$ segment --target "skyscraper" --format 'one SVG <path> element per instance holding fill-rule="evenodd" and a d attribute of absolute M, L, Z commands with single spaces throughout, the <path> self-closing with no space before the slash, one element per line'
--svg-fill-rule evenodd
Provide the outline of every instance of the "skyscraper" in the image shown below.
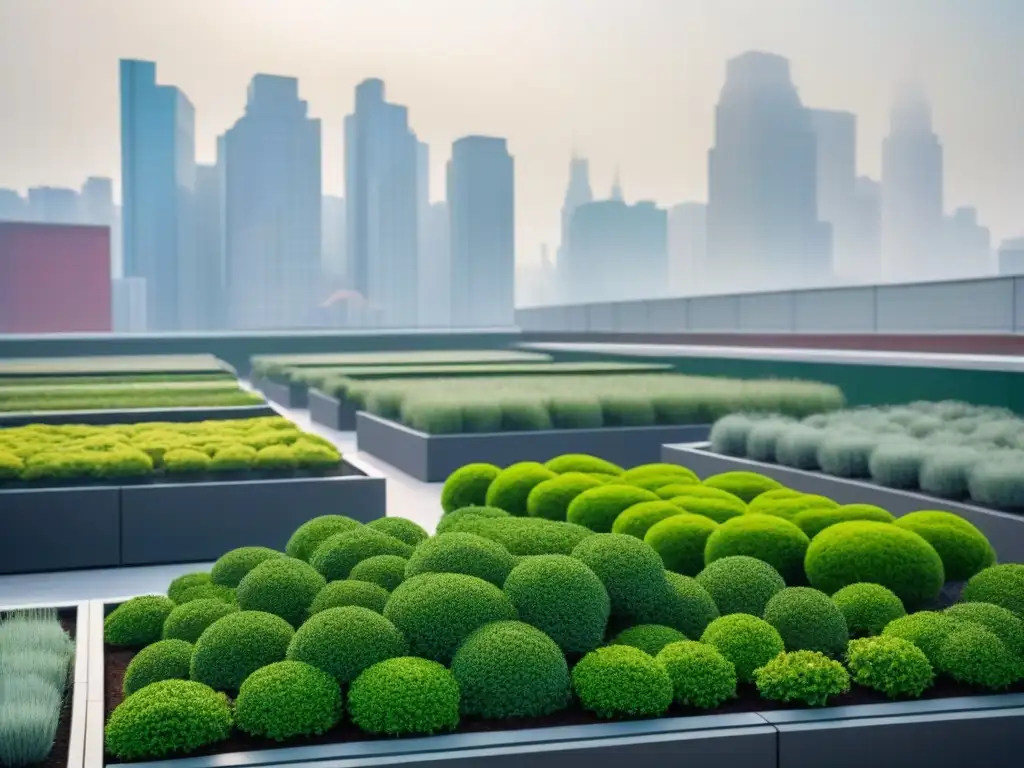
<path fill-rule="evenodd" d="M 728 61 L 726 81 L 716 108 L 715 145 L 709 152 L 708 223 L 708 268 L 717 288 L 786 286 L 821 283 L 831 277 L 830 227 L 819 220 L 817 209 L 817 145 L 809 111 L 805 109 L 791 80 L 789 61 L 778 55 L 750 51 Z"/>
<path fill-rule="evenodd" d="M 320 297 L 317 292 L 321 260 L 322 189 L 321 182 L 321 120 L 309 117 L 307 103 L 299 98 L 298 81 L 294 78 L 259 74 L 250 81 L 245 114 L 225 133 L 225 210 L 224 223 L 229 325 L 233 329 L 282 329 L 307 324 Z"/>
<path fill-rule="evenodd" d="M 36 187 L 28 189 L 28 203 L 32 220 L 41 223 L 64 224 L 81 224 L 84 220 L 80 197 L 77 190 L 68 188 L 48 187 Z"/>
<path fill-rule="evenodd" d="M 120 60 L 121 171 L 123 205 L 122 214 L 124 276 L 145 278 L 148 293 L 146 303 L 150 331 L 171 331 L 178 329 L 179 277 L 180 264 L 193 247 L 192 206 L 195 178 L 194 107 L 177 87 L 156 84 L 156 63 L 136 60 Z"/>
<path fill-rule="evenodd" d="M 340 280 L 346 275 L 346 228 L 345 224 L 346 208 L 345 198 L 325 194 L 322 199 L 322 250 L 321 265 L 324 276 L 334 281 Z"/>
<path fill-rule="evenodd" d="M 990 275 L 997 271 L 998 266 L 992 250 L 990 230 L 978 223 L 977 209 L 971 207 L 959 207 L 945 221 L 941 253 L 937 254 L 938 270 L 935 276 L 942 279 L 974 278 Z"/>
<path fill-rule="evenodd" d="M 882 279 L 881 260 L 881 184 L 872 178 L 861 176 L 856 179 L 856 223 L 854 228 L 855 244 L 852 249 L 858 255 L 854 264 L 842 263 L 838 277 L 858 282 L 877 283 Z"/>
<path fill-rule="evenodd" d="M 111 264 L 112 278 L 122 274 L 122 235 L 119 224 L 119 212 L 113 201 L 113 179 L 102 177 L 88 177 L 83 185 L 80 195 L 80 214 L 84 223 L 92 225 L 105 226 L 111 229 Z"/>
<path fill-rule="evenodd" d="M 181 271 L 184 281 L 182 287 L 181 326 L 183 330 L 211 330 L 224 328 L 226 318 L 224 287 L 225 257 L 223 224 L 224 200 L 221 169 L 218 164 L 199 164 L 196 169 L 195 202 L 195 229 L 196 243 L 192 253 L 183 263 Z"/>
<path fill-rule="evenodd" d="M 447 202 L 436 202 L 429 205 L 425 215 L 420 222 L 421 236 L 420 247 L 419 298 L 419 324 L 424 327 L 443 328 L 451 326 L 451 255 L 449 206 Z"/>
<path fill-rule="evenodd" d="M 364 308 L 349 321 L 356 325 L 412 328 L 418 321 L 418 170 L 418 142 L 408 123 L 407 108 L 384 101 L 384 83 L 378 79 L 368 79 L 356 86 L 355 111 L 345 118 L 345 149 L 347 253 L 351 287 L 366 299 Z"/>
<path fill-rule="evenodd" d="M 482 136 L 468 136 L 454 141 L 447 176 L 447 192 L 450 220 L 451 255 L 451 319 L 454 327 L 509 327 L 514 325 L 515 264 L 514 163 L 505 139 Z"/>
<path fill-rule="evenodd" d="M 1024 275 L 1024 237 L 1018 237 L 1003 241 L 998 250 L 998 270 L 1000 275 Z"/>
<path fill-rule="evenodd" d="M 593 201 L 593 194 L 589 179 L 589 163 L 587 159 L 574 154 L 570 161 L 569 178 L 561 212 L 561 236 L 556 258 L 557 282 L 555 300 L 567 301 L 573 290 L 568 281 L 569 238 L 572 216 L 578 207 Z"/>
<path fill-rule="evenodd" d="M 854 271 L 860 255 L 857 251 L 856 214 L 857 156 L 856 152 L 857 118 L 852 112 L 814 109 L 811 114 L 817 149 L 816 159 L 817 173 L 817 205 L 819 218 L 830 225 L 832 230 L 832 266 L 836 274 L 848 274 Z"/>
<path fill-rule="evenodd" d="M 707 234 L 707 206 L 702 203 L 690 202 L 673 206 L 668 212 L 668 252 L 669 256 L 668 283 L 674 295 L 691 295 L 699 292 L 707 282 L 706 268 Z"/>

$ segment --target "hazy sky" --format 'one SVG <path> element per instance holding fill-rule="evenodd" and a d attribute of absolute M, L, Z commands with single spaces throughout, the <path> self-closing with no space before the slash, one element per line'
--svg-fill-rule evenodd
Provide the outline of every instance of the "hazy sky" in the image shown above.
<path fill-rule="evenodd" d="M 369 75 L 384 78 L 389 99 L 408 105 L 413 128 L 432 148 L 432 194 L 444 197 L 444 167 L 453 139 L 471 132 L 506 136 L 516 160 L 519 260 L 532 262 L 542 241 L 557 246 L 559 213 L 572 146 L 591 158 L 594 191 L 605 194 L 619 165 L 627 200 L 654 199 L 663 204 L 706 199 L 707 150 L 712 143 L 714 109 L 727 58 L 752 48 L 789 56 L 802 99 L 810 106 L 851 110 L 859 116 L 859 172 L 877 177 L 889 103 L 896 87 L 912 77 L 926 83 L 934 104 L 935 123 L 946 150 L 947 208 L 973 203 L 998 239 L 1024 232 L 1024 0 L 0 0 L 0 187 L 78 186 L 87 175 L 119 176 L 118 58 L 154 59 L 160 81 L 181 87 L 195 105 L 198 160 L 212 161 L 216 138 L 243 110 L 247 81 L 257 72 L 297 76 L 312 113 L 322 119 L 325 193 L 343 193 L 343 117 L 352 109 L 354 84 Z"/>

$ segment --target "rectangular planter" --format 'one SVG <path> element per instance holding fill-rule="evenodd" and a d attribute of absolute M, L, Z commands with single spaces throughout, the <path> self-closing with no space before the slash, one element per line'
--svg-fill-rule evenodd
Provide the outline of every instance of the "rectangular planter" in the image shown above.
<path fill-rule="evenodd" d="M 662 444 L 706 439 L 710 425 L 634 427 L 433 435 L 417 431 L 395 422 L 361 411 L 356 414 L 357 447 L 420 481 L 440 482 L 461 466 L 474 462 L 488 462 L 501 466 L 527 460 L 542 462 L 566 453 L 588 453 L 627 466 L 659 461 Z"/>
<path fill-rule="evenodd" d="M 752 471 L 774 478 L 788 487 L 804 492 L 826 496 L 842 504 L 865 503 L 879 506 L 898 516 L 921 510 L 939 510 L 952 512 L 972 523 L 987 536 L 996 549 L 1000 562 L 1024 562 L 1024 515 L 995 511 L 960 502 L 941 499 L 916 492 L 888 488 L 864 481 L 835 477 L 819 472 L 811 472 L 712 452 L 708 443 L 684 444 L 664 445 L 661 452 L 663 461 L 689 467 L 702 478 L 726 471 Z"/>
<path fill-rule="evenodd" d="M 286 408 L 306 408 L 308 401 L 306 384 L 293 383 L 289 384 L 279 382 L 264 378 L 260 380 L 261 390 L 267 398 Z"/>
<path fill-rule="evenodd" d="M 352 431 L 356 429 L 356 417 L 357 409 L 354 404 L 349 401 L 331 396 L 315 388 L 309 388 L 308 393 L 308 406 L 311 420 L 316 423 L 338 431 Z"/>
<path fill-rule="evenodd" d="M 120 526 L 120 488 L 115 486 L 80 488 L 0 489 L 0 574 L 55 571 L 118 566 L 120 562 L 121 531 Z"/>
<path fill-rule="evenodd" d="M 101 425 L 154 422 L 173 422 L 178 423 L 252 418 L 273 416 L 277 413 L 267 404 L 239 406 L 208 406 L 173 408 L 129 409 L 87 411 L 63 411 L 0 413 L 0 428 L 24 426 L 30 424 L 78 424 Z"/>

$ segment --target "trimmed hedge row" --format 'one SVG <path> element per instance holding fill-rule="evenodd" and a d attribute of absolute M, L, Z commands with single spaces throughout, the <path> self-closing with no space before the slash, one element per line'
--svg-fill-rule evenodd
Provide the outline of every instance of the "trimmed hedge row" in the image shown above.
<path fill-rule="evenodd" d="M 316 373 L 318 369 L 375 366 L 420 366 L 424 365 L 546 362 L 551 360 L 551 356 L 544 353 L 505 349 L 483 349 L 479 350 L 418 350 L 387 352 L 322 353 L 283 355 L 258 355 L 250 358 L 251 368 L 253 376 L 265 377 L 288 384 L 301 374 Z"/>

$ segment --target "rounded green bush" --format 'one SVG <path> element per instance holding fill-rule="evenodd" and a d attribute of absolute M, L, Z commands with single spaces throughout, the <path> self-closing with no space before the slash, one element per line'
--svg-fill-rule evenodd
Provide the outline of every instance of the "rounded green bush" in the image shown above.
<path fill-rule="evenodd" d="M 369 609 L 381 615 L 390 592 L 375 583 L 350 579 L 331 582 L 319 591 L 309 606 L 309 615 L 311 616 L 331 608 L 351 606 L 357 606 Z"/>
<path fill-rule="evenodd" d="M 195 448 L 181 447 L 168 450 L 163 454 L 162 461 L 165 470 L 171 474 L 179 474 L 202 473 L 209 469 L 211 458 L 204 452 Z"/>
<path fill-rule="evenodd" d="M 721 615 L 738 614 L 762 615 L 769 600 L 786 587 L 785 580 L 772 566 L 762 560 L 747 556 L 738 555 L 715 560 L 694 577 L 698 584 L 705 589 L 714 601 Z"/>
<path fill-rule="evenodd" d="M 572 500 L 567 510 L 566 520 L 570 523 L 578 524 L 598 533 L 610 533 L 615 520 L 621 512 L 635 504 L 647 501 L 658 501 L 659 497 L 651 491 L 627 485 L 602 485 L 581 493 Z"/>
<path fill-rule="evenodd" d="M 640 476 L 627 483 L 618 477 L 615 483 L 650 490 L 656 494 L 662 488 L 669 486 L 678 486 L 681 480 L 690 480 L 689 476 L 684 476 L 676 474 L 651 474 Z"/>
<path fill-rule="evenodd" d="M 442 488 L 441 497 L 442 508 L 446 514 L 467 506 L 484 506 L 489 488 L 492 482 L 502 470 L 493 464 L 485 463 L 473 463 L 464 466 L 452 473 L 446 480 Z"/>
<path fill-rule="evenodd" d="M 295 453 L 290 445 L 277 444 L 265 446 L 259 449 L 253 459 L 253 468 L 262 471 L 277 471 L 295 469 L 299 463 Z"/>
<path fill-rule="evenodd" d="M 162 628 L 162 637 L 166 640 L 177 640 L 195 643 L 206 628 L 222 617 L 238 611 L 238 606 L 214 599 L 196 599 L 176 606 L 166 618 Z"/>
<path fill-rule="evenodd" d="M 390 593 L 404 580 L 406 567 L 408 562 L 407 558 L 396 555 L 377 555 L 363 560 L 355 565 L 350 572 L 348 580 L 375 584 Z"/>
<path fill-rule="evenodd" d="M 686 482 L 687 479 L 695 483 L 700 483 L 699 477 L 689 468 L 677 464 L 655 462 L 636 466 L 622 473 L 621 480 L 628 484 L 639 482 L 655 477 L 667 477 L 684 478 L 675 482 Z"/>
<path fill-rule="evenodd" d="M 400 657 L 383 661 L 367 669 L 353 682 L 348 695 L 348 706 L 352 721 L 363 731 L 373 734 L 397 736 L 414 734 L 425 735 L 454 730 L 458 726 L 460 717 L 460 690 L 453 674 L 440 663 L 422 658 Z"/>
<path fill-rule="evenodd" d="M 983 626 L 995 634 L 1003 643 L 1010 652 L 1024 661 L 1024 620 L 1005 608 L 992 604 L 980 602 L 958 603 L 944 610 L 944 613 L 960 621 L 972 622 Z"/>
<path fill-rule="evenodd" d="M 461 529 L 458 527 L 471 522 L 470 518 L 497 519 L 505 519 L 512 516 L 505 510 L 489 506 L 468 506 L 443 515 L 437 525 L 435 531 L 436 535 Z"/>
<path fill-rule="evenodd" d="M 602 718 L 660 716 L 667 711 L 673 700 L 673 685 L 666 669 L 649 655 L 633 647 L 622 645 L 611 645 L 594 650 L 583 657 L 572 670 L 572 685 L 581 706 Z"/>
<path fill-rule="evenodd" d="M 1012 653 L 994 632 L 983 626 L 970 622 L 958 623 L 939 645 L 935 666 L 958 682 L 983 687 L 990 690 L 1004 690 L 1021 679 L 1024 669 L 1021 659 Z"/>
<path fill-rule="evenodd" d="M 564 454 L 548 461 L 543 465 L 549 470 L 558 474 L 573 472 L 580 472 L 590 474 L 596 473 L 608 475 L 620 475 L 624 472 L 623 468 L 611 462 L 595 456 L 586 454 Z"/>
<path fill-rule="evenodd" d="M 760 421 L 754 417 L 734 412 L 715 421 L 709 435 L 709 442 L 713 452 L 732 456 L 743 457 L 747 456 L 747 446 L 750 434 Z"/>
<path fill-rule="evenodd" d="M 881 692 L 890 698 L 905 696 L 917 698 L 933 685 L 935 676 L 932 665 L 923 651 L 908 640 L 895 636 L 875 636 L 852 640 L 847 647 L 846 663 L 853 681 L 859 685 Z"/>
<path fill-rule="evenodd" d="M 616 635 L 610 643 L 614 645 L 624 645 L 636 648 L 652 656 L 656 656 L 666 645 L 687 639 L 686 635 L 676 629 L 667 626 L 652 624 L 643 624 L 625 629 Z"/>
<path fill-rule="evenodd" d="M 813 538 L 828 527 L 839 523 L 860 520 L 865 520 L 886 523 L 892 523 L 896 519 L 892 514 L 880 507 L 868 504 L 852 504 L 829 508 L 825 507 L 806 509 L 794 515 L 792 521 L 806 533 L 808 537 Z"/>
<path fill-rule="evenodd" d="M 256 670 L 242 684 L 234 704 L 235 726 L 244 733 L 278 741 L 326 733 L 340 721 L 342 713 L 342 697 L 339 685 L 330 675 L 310 665 L 297 661 L 281 661 Z"/>
<path fill-rule="evenodd" d="M 359 606 L 345 606 L 326 609 L 313 615 L 295 634 L 287 649 L 287 659 L 307 663 L 325 672 L 342 684 L 350 683 L 365 669 L 383 660 L 408 655 L 409 646 L 402 634 L 391 621 L 370 609 Z"/>
<path fill-rule="evenodd" d="M 677 481 L 670 485 L 659 487 L 656 492 L 662 499 L 671 500 L 678 497 L 686 496 L 704 499 L 718 499 L 735 504 L 740 511 L 745 512 L 748 505 L 735 495 L 726 491 L 704 485 L 686 478 L 683 482 Z"/>
<path fill-rule="evenodd" d="M 546 554 L 570 554 L 573 548 L 587 537 L 592 536 L 594 532 L 580 525 L 537 518 L 504 517 L 500 518 L 482 518 L 478 516 L 467 516 L 456 526 L 446 527 L 446 532 L 460 532 L 473 533 L 501 544 L 512 554 L 519 557 Z"/>
<path fill-rule="evenodd" d="M 710 564 L 725 557 L 748 556 L 762 560 L 775 568 L 787 583 L 798 583 L 804 579 L 804 560 L 810 540 L 796 525 L 782 518 L 761 514 L 749 514 L 724 521 L 707 539 L 705 551 L 705 563 Z"/>
<path fill-rule="evenodd" d="M 793 427 L 794 422 L 785 418 L 775 418 L 769 417 L 758 422 L 748 433 L 745 448 L 745 456 L 755 461 L 771 463 L 776 463 L 777 457 L 777 445 L 782 436 Z"/>
<path fill-rule="evenodd" d="M 176 679 L 185 680 L 189 679 L 189 668 L 193 647 L 191 643 L 181 640 L 170 639 L 156 642 L 142 649 L 131 660 L 125 669 L 122 685 L 123 692 L 127 696 L 152 683 L 163 680 Z"/>
<path fill-rule="evenodd" d="M 589 475 L 576 472 L 570 472 L 557 475 L 536 485 L 530 492 L 526 502 L 527 513 L 530 517 L 561 521 L 567 520 L 568 509 L 573 500 L 585 491 L 605 485 L 601 481 Z"/>
<path fill-rule="evenodd" d="M 414 548 L 404 542 L 389 535 L 364 526 L 330 536 L 319 545 L 310 558 L 309 564 L 329 582 L 349 578 L 353 566 L 371 557 L 382 555 L 396 555 L 406 558 L 411 556 Z"/>
<path fill-rule="evenodd" d="M 232 713 L 227 697 L 200 683 L 184 680 L 165 680 L 149 685 L 123 700 L 112 712 L 105 727 L 106 752 L 121 760 L 159 759 L 172 754 L 186 754 L 228 739 L 232 729 Z"/>
<path fill-rule="evenodd" d="M 495 621 L 518 619 L 515 607 L 501 589 L 484 580 L 470 575 L 450 573 L 425 573 L 407 579 L 391 595 L 385 607 L 384 616 L 396 626 L 409 642 L 412 654 L 447 663 L 464 640 L 479 627 Z"/>
<path fill-rule="evenodd" d="M 735 495 L 748 504 L 764 492 L 783 488 L 782 484 L 775 480 L 759 473 L 743 471 L 731 471 L 714 475 L 704 479 L 703 484 L 710 487 L 726 491 Z"/>
<path fill-rule="evenodd" d="M 825 438 L 827 433 L 825 429 L 817 429 L 805 424 L 796 424 L 785 428 L 776 442 L 776 462 L 781 465 L 803 470 L 819 470 L 818 451 Z"/>
<path fill-rule="evenodd" d="M 565 708 L 571 700 L 570 674 L 564 654 L 557 644 L 539 629 L 518 621 L 502 621 L 483 626 L 468 637 L 453 657 L 451 669 L 461 692 L 461 712 L 466 715 L 492 719 L 545 716 Z"/>
<path fill-rule="evenodd" d="M 748 505 L 748 512 L 764 514 L 779 517 L 791 521 L 799 513 L 813 509 L 834 509 L 839 507 L 838 503 L 824 496 L 809 494 L 803 494 L 781 498 L 765 499 L 765 494 L 761 494 Z"/>
<path fill-rule="evenodd" d="M 938 597 L 945 582 L 945 574 L 941 558 L 932 546 L 920 535 L 891 524 L 871 521 L 851 521 L 830 526 L 812 539 L 805 558 L 805 570 L 811 585 L 831 594 L 848 585 L 860 582 L 868 582 L 880 584 L 892 590 L 907 607 L 915 607 L 933 603 Z"/>
<path fill-rule="evenodd" d="M 839 657 L 845 650 L 850 636 L 844 615 L 825 593 L 808 587 L 787 587 L 772 597 L 766 606 L 763 618 L 777 629 L 784 642 L 787 651 L 807 650 L 820 652 L 832 657 Z"/>
<path fill-rule="evenodd" d="M 366 527 L 394 537 L 410 546 L 415 547 L 429 538 L 429 534 L 418 524 L 408 519 L 399 517 L 382 517 L 367 523 Z"/>
<path fill-rule="evenodd" d="M 633 505 L 619 514 L 612 526 L 612 533 L 630 535 L 643 540 L 647 532 L 653 525 L 670 517 L 683 515 L 686 513 L 680 507 L 667 501 L 660 500 L 643 502 Z"/>
<path fill-rule="evenodd" d="M 749 506 L 749 511 L 753 512 L 760 511 L 762 507 L 770 506 L 777 501 L 802 498 L 809 494 L 786 487 L 782 487 L 777 489 L 766 491 L 758 495 Z M 825 498 L 823 497 L 814 497 L 817 498 Z"/>
<path fill-rule="evenodd" d="M 1011 563 L 992 566 L 981 571 L 969 579 L 961 594 L 961 601 L 966 602 L 985 602 L 1001 606 L 1024 618 L 1024 564 Z"/>
<path fill-rule="evenodd" d="M 764 620 L 752 615 L 740 613 L 736 613 L 720 617 L 709 624 L 699 640 L 715 648 L 735 666 L 737 678 L 740 682 L 753 682 L 754 672 L 784 651 L 784 642 L 776 629 Z"/>
<path fill-rule="evenodd" d="M 476 577 L 501 587 L 515 563 L 515 557 L 499 543 L 472 533 L 453 532 L 442 534 L 427 540 L 413 552 L 408 561 L 405 574 L 409 578 L 425 573 L 458 573 Z"/>
<path fill-rule="evenodd" d="M 164 623 L 176 605 L 170 598 L 158 595 L 146 595 L 129 599 L 113 610 L 104 620 L 104 642 L 108 645 L 119 647 L 140 647 L 148 645 L 161 639 Z"/>
<path fill-rule="evenodd" d="M 228 594 L 228 589 L 213 585 L 210 573 L 206 571 L 198 571 L 184 574 L 172 580 L 167 590 L 167 596 L 178 605 L 188 601 L 183 598 L 198 599 L 192 594 L 198 589 L 220 589 Z"/>
<path fill-rule="evenodd" d="M 709 593 L 693 578 L 672 572 L 666 570 L 665 577 L 666 586 L 660 599 L 643 610 L 637 611 L 639 620 L 644 623 L 655 623 L 664 625 L 680 631 L 688 638 L 699 638 L 710 622 L 719 617 L 720 613 Z"/>
<path fill-rule="evenodd" d="M 639 618 L 660 601 L 665 594 L 665 573 L 660 557 L 653 549 L 634 537 L 611 533 L 605 534 L 596 534 L 585 539 L 572 551 L 572 556 L 587 565 L 599 578 L 607 591 L 610 601 L 612 615 L 624 618 Z"/>
<path fill-rule="evenodd" d="M 936 669 L 940 668 L 938 661 L 939 650 L 944 640 L 960 625 L 954 618 L 940 613 L 929 611 L 921 611 L 895 619 L 885 626 L 881 636 L 901 638 L 910 642 L 922 650 Z"/>
<path fill-rule="evenodd" d="M 237 588 L 242 579 L 255 567 L 268 559 L 281 558 L 285 557 L 284 553 L 265 547 L 241 547 L 229 551 L 220 557 L 214 564 L 211 570 L 211 579 L 213 583 L 233 589 Z"/>
<path fill-rule="evenodd" d="M 666 569 L 683 575 L 694 576 L 704 568 L 704 552 L 707 540 L 719 525 L 708 517 L 692 514 L 682 514 L 668 517 L 656 523 L 649 528 L 642 539 L 660 555 Z"/>
<path fill-rule="evenodd" d="M 867 478 L 871 477 L 870 466 L 870 456 L 881 442 L 879 436 L 859 431 L 841 430 L 834 432 L 829 430 L 820 445 L 817 457 L 822 471 L 827 474 L 845 478 Z"/>
<path fill-rule="evenodd" d="M 917 511 L 896 519 L 895 525 L 918 534 L 928 542 L 938 553 L 943 563 L 946 581 L 966 581 L 982 570 L 996 563 L 995 551 L 987 538 L 972 524 L 958 515 L 943 511 Z"/>
<path fill-rule="evenodd" d="M 610 601 L 606 589 L 598 576 L 584 563 L 570 556 L 554 554 L 530 557 L 523 560 L 512 569 L 504 585 L 504 591 L 518 613 L 520 619 L 544 632 L 566 653 L 578 654 L 588 652 L 598 647 L 604 637 L 610 613 Z"/>
<path fill-rule="evenodd" d="M 307 562 L 318 546 L 325 540 L 331 536 L 360 527 L 361 523 L 347 516 L 330 514 L 314 518 L 301 525 L 290 537 L 285 548 L 285 553 L 290 556 Z"/>
<path fill-rule="evenodd" d="M 747 511 L 746 504 L 741 500 L 734 497 L 730 499 L 722 497 L 696 496 L 689 493 L 672 497 L 669 501 L 691 514 L 703 516 L 718 523 L 722 523 L 730 519 L 744 515 Z M 697 488 L 701 486 L 693 486 Z"/>
<path fill-rule="evenodd" d="M 905 615 L 906 611 L 900 598 L 889 589 L 879 584 L 861 582 L 844 587 L 832 595 L 831 599 L 844 616 L 851 637 L 879 635 L 890 622 Z"/>
<path fill-rule="evenodd" d="M 190 678 L 217 690 L 229 692 L 237 691 L 244 680 L 256 669 L 284 659 L 294 631 L 287 621 L 273 614 L 255 611 L 239 611 L 222 617 L 209 626 L 196 642 L 190 664 Z"/>
<path fill-rule="evenodd" d="M 176 592 L 178 597 L 175 601 L 179 606 L 195 600 L 211 599 L 230 604 L 236 604 L 236 594 L 234 589 L 209 582 L 205 584 L 199 584 Z"/>
<path fill-rule="evenodd" d="M 682 640 L 665 645 L 655 658 L 667 671 L 672 681 L 675 701 L 680 705 L 703 709 L 713 709 L 735 697 L 738 684 L 735 665 L 711 645 L 691 640 Z"/>
<path fill-rule="evenodd" d="M 308 615 L 310 606 L 317 595 L 328 583 L 309 563 L 293 558 L 285 557 L 266 560 L 255 567 L 242 579 L 237 588 L 237 605 L 244 611 L 261 611 L 278 615 L 294 627 L 301 625 Z"/>
<path fill-rule="evenodd" d="M 537 462 L 527 461 L 513 464 L 502 470 L 494 479 L 488 488 L 484 503 L 488 506 L 502 509 L 512 515 L 521 517 L 527 515 L 527 500 L 532 490 L 538 485 L 557 476 L 556 473 Z"/>
<path fill-rule="evenodd" d="M 850 677 L 843 665 L 820 652 L 802 650 L 779 654 L 754 672 L 754 680 L 761 696 L 766 699 L 783 702 L 800 702 L 810 706 L 824 706 L 830 697 L 846 693 L 850 687 Z"/>

